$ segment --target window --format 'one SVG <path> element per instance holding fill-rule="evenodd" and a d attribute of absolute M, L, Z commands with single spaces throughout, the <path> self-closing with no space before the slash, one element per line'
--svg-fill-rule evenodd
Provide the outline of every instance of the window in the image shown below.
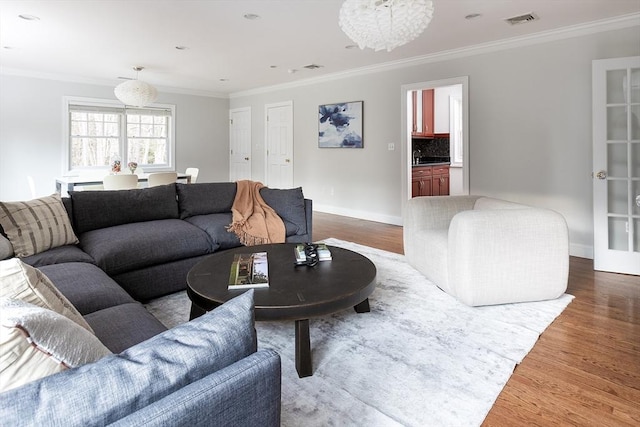
<path fill-rule="evenodd" d="M 68 172 L 76 172 L 108 169 L 113 161 L 117 159 L 124 165 L 130 162 L 136 162 L 144 171 L 165 170 L 174 170 L 174 132 L 173 128 L 175 107 L 170 105 L 159 105 L 155 104 L 151 107 L 141 108 L 124 107 L 116 101 L 75 98 L 65 98 L 66 111 L 65 144 L 66 161 L 65 168 Z"/>

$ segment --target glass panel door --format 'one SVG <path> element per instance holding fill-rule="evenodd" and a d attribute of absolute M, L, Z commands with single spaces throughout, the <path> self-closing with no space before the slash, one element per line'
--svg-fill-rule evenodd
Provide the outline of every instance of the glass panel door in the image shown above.
<path fill-rule="evenodd" d="M 594 173 L 594 266 L 597 270 L 611 271 L 630 274 L 640 274 L 640 57 L 593 61 L 593 139 Z"/>

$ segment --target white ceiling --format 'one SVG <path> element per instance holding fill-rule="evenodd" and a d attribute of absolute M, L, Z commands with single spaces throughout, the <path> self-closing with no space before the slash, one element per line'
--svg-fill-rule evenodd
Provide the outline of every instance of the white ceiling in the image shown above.
<path fill-rule="evenodd" d="M 86 0 L 0 0 L 0 73 L 21 74 L 113 85 L 119 83 L 118 77 L 136 77 L 132 67 L 138 65 L 146 67 L 139 77 L 163 90 L 215 95 L 233 93 L 306 79 L 474 46 L 632 14 L 640 14 L 640 0 L 434 0 L 434 18 L 427 29 L 417 40 L 388 52 L 344 48 L 352 43 L 338 26 L 338 14 L 342 0 Z M 541 19 L 512 27 L 503 19 L 532 11 Z M 40 20 L 30 21 L 20 19 L 19 14 L 36 15 Z M 302 67 L 312 63 L 324 66 L 316 70 L 307 70 Z M 465 15 L 480 12 L 481 17 L 466 21 Z M 258 19 L 249 20 L 242 17 L 249 13 L 260 15 Z M 186 46 L 187 50 L 177 50 L 175 46 Z"/>

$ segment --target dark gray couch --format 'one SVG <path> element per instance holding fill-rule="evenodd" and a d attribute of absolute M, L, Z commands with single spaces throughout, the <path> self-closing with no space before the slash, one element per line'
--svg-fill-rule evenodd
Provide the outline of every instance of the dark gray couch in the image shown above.
<path fill-rule="evenodd" d="M 236 190 L 236 183 L 177 184 L 134 190 L 73 192 L 63 200 L 80 243 L 56 248 L 27 257 L 23 261 L 41 270 L 77 308 L 94 330 L 98 338 L 113 352 L 119 352 L 164 330 L 164 326 L 148 313 L 140 303 L 171 293 L 186 289 L 186 277 L 189 270 L 198 262 L 212 253 L 241 245 L 237 237 L 225 229 L 231 222 L 231 210 Z M 311 241 L 312 202 L 304 197 L 301 189 L 271 189 L 264 187 L 260 194 L 284 221 L 287 242 L 302 242 Z"/>
<path fill-rule="evenodd" d="M 24 258 L 24 262 L 40 269 L 71 302 L 83 316 L 103 344 L 114 353 L 120 353 L 166 331 L 165 327 L 140 304 L 163 295 L 186 289 L 186 277 L 189 270 L 199 261 L 214 252 L 241 245 L 237 237 L 225 229 L 231 222 L 231 210 L 236 190 L 236 183 L 212 183 L 178 184 L 135 190 L 73 192 L 63 201 L 80 244 L 58 247 Z M 284 190 L 263 188 L 260 194 L 284 221 L 287 242 L 304 242 L 312 240 L 312 202 L 303 196 L 301 188 Z M 37 383 L 50 381 L 47 377 Z"/>

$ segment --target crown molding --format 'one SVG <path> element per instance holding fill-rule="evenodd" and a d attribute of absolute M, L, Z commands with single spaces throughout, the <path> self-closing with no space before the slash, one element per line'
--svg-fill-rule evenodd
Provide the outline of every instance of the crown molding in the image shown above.
<path fill-rule="evenodd" d="M 114 88 L 121 80 L 115 81 L 108 79 L 104 79 L 90 78 L 74 75 L 58 73 L 47 73 L 30 70 L 5 67 L 0 67 L 0 75 L 35 78 L 40 79 L 82 84 L 89 84 Z M 229 99 L 229 94 L 225 93 L 201 90 L 163 86 L 154 85 L 159 93 L 171 93 L 198 96 Z"/>
<path fill-rule="evenodd" d="M 494 52 L 582 36 L 638 26 L 640 28 L 640 12 L 616 17 L 547 31 L 470 46 L 462 48 L 449 50 L 421 56 L 364 67 L 349 70 L 306 79 L 284 84 L 268 86 L 229 94 L 229 98 L 236 98 L 267 93 L 279 90 L 300 87 L 352 77 L 404 68 Z"/>

